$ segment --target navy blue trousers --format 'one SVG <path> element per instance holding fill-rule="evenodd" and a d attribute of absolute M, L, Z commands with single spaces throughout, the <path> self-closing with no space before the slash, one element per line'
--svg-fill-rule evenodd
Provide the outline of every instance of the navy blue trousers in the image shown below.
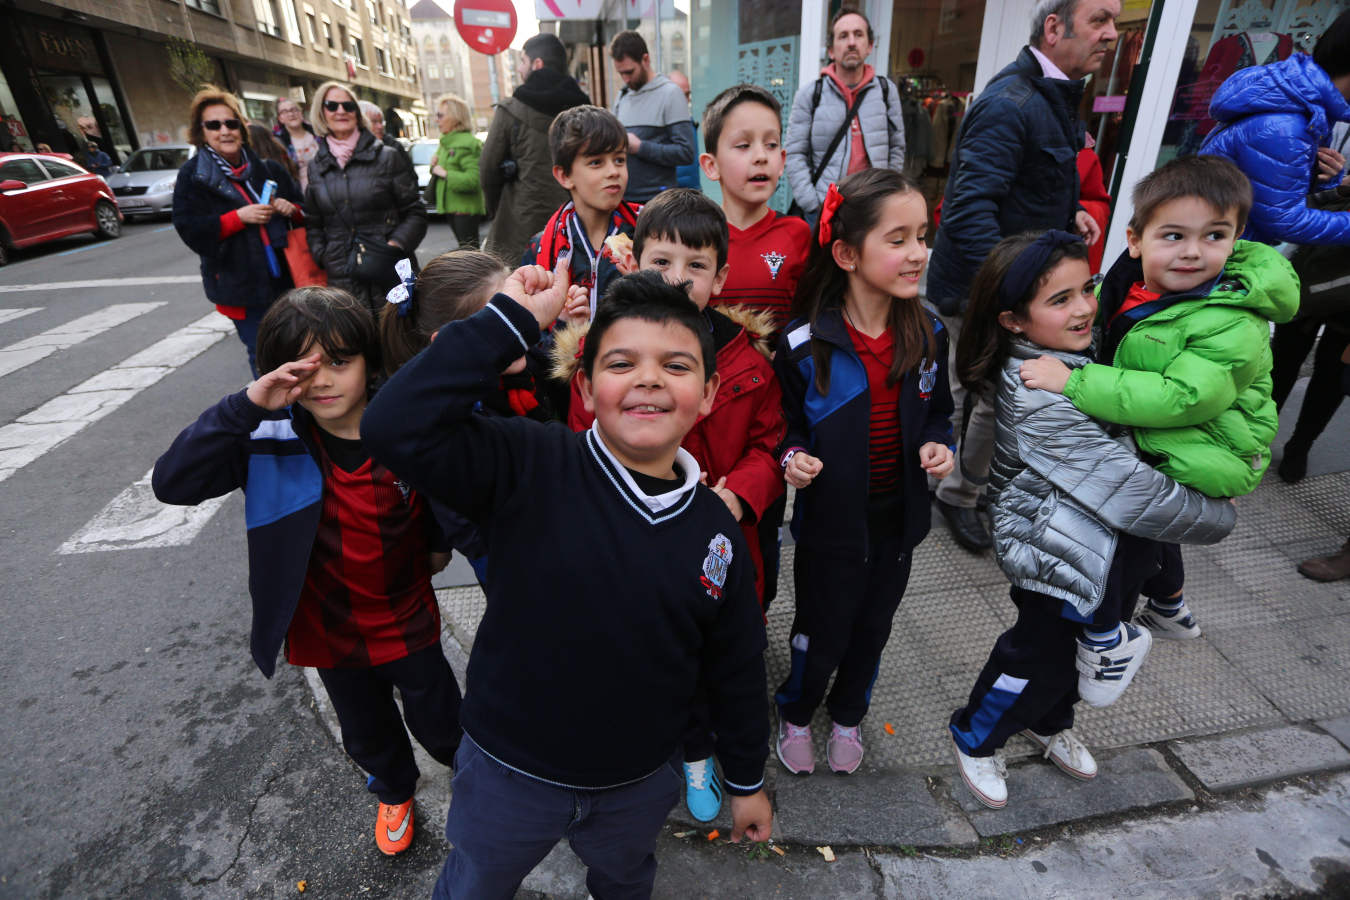
<path fill-rule="evenodd" d="M 655 843 L 667 816 L 681 796 L 685 781 L 674 760 L 638 782 L 606 790 L 582 790 L 552 785 L 509 768 L 486 753 L 466 734 L 457 755 L 446 835 L 453 846 L 432 894 L 436 900 L 510 900 L 524 878 L 564 836 L 588 870 L 586 881 L 590 895 L 598 900 L 650 897 L 656 872 Z"/>
<path fill-rule="evenodd" d="M 436 761 L 452 767 L 462 733 L 459 724 L 460 689 L 438 642 L 399 660 L 368 668 L 317 668 L 339 721 L 345 751 L 371 777 L 367 787 L 384 803 L 398 805 L 412 797 L 420 774 L 408 737 L 408 730 Z M 393 697 L 393 689 L 397 687 L 403 703 L 402 717 Z"/>
<path fill-rule="evenodd" d="M 1066 614 L 1066 602 L 1060 599 L 1014 586 L 1009 591 L 1018 613 L 1015 623 L 999 637 L 970 694 L 967 705 L 954 712 L 948 726 L 962 752 L 974 757 L 990 757 L 1012 737 L 1026 728 L 1047 736 L 1073 726 L 1078 680 L 1075 662 L 1078 636 L 1084 622 Z M 1160 548 L 1169 545 L 1121 534 L 1108 576 L 1105 594 L 1091 624 L 1100 625 L 1131 619 L 1142 585 L 1158 573 Z"/>

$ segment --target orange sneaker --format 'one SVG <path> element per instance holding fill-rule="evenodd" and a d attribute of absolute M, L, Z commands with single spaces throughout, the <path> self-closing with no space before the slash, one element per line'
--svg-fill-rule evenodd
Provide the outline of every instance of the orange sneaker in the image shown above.
<path fill-rule="evenodd" d="M 387 855 L 395 855 L 407 849 L 412 843 L 414 831 L 413 826 L 413 798 L 404 803 L 396 805 L 380 803 L 375 830 L 376 843 L 380 851 Z"/>

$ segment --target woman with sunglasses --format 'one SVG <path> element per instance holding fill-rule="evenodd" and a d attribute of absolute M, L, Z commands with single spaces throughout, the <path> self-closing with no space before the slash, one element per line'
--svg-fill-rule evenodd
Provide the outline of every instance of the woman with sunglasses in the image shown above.
<path fill-rule="evenodd" d="M 300 191 L 284 166 L 273 160 L 260 159 L 249 145 L 245 123 L 237 97 L 209 84 L 195 95 L 190 106 L 189 140 L 199 152 L 180 169 L 175 188 L 172 219 L 179 236 L 200 258 L 205 294 L 221 313 L 232 319 L 256 377 L 255 348 L 258 325 L 265 311 L 279 295 L 293 286 L 286 264 L 287 221 L 303 222 Z M 269 191 L 266 184 L 275 181 L 275 188 Z"/>
<path fill-rule="evenodd" d="M 328 285 L 343 288 L 365 302 L 374 313 L 381 308 L 388 290 L 398 281 L 393 267 L 400 258 L 411 257 L 426 232 L 427 221 L 414 174 L 395 151 L 381 143 L 369 129 L 352 87 L 328 81 L 316 91 L 310 118 L 319 136 L 319 150 L 309 166 L 305 208 L 308 216 L 308 242 L 315 261 L 327 271 Z"/>

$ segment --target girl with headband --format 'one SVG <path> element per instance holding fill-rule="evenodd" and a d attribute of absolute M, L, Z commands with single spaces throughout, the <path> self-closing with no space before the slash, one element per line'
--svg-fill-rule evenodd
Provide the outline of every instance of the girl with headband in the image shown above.
<path fill-rule="evenodd" d="M 948 335 L 938 319 L 919 304 L 919 281 L 926 262 L 927 206 L 916 184 L 894 171 L 876 168 L 853 174 L 826 193 L 814 241 L 774 363 L 782 387 L 787 433 L 779 459 L 787 482 L 797 489 L 794 512 L 796 610 L 790 637 L 791 671 L 775 695 L 780 714 L 776 753 L 793 774 L 809 774 L 815 767 L 811 722 L 823 700 L 831 720 L 826 762 L 835 773 L 853 773 L 864 758 L 861 725 L 894 616 L 907 585 L 913 550 L 929 531 L 928 475 L 943 478 L 953 469 L 951 416 L 953 409 L 946 373 Z"/>
<path fill-rule="evenodd" d="M 975 277 L 956 356 L 957 376 L 971 392 L 993 393 L 997 412 L 995 448 L 989 483 L 996 558 L 1012 584 L 1010 594 L 1018 613 L 1015 623 L 998 638 L 965 706 L 953 713 L 949 726 L 962 779 L 981 803 L 996 810 L 1008 802 L 1002 747 L 1019 731 L 1041 749 L 1045 757 L 1069 775 L 1085 780 L 1097 775 L 1096 761 L 1071 729 L 1079 693 L 1077 653 L 1079 630 L 1096 622 L 1119 621 L 1130 631 L 1129 649 L 1100 669 L 1107 679 L 1127 684 L 1151 646 L 1148 631 L 1128 623 L 1141 585 L 1157 568 L 1158 541 L 1214 544 L 1230 532 L 1236 521 L 1234 506 L 1181 485 L 1139 460 L 1127 429 L 1093 420 L 1059 394 L 1027 387 L 1018 373 L 1024 360 L 1047 354 L 1076 369 L 1090 362 L 1097 302 L 1086 246 L 1078 236 L 1054 231 L 1006 238 L 995 246 Z"/>

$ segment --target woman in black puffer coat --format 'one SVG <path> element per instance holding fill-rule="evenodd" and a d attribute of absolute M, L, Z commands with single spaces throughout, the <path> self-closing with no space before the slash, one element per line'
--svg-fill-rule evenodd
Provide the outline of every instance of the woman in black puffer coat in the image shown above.
<path fill-rule="evenodd" d="M 391 265 L 387 280 L 360 281 L 352 270 L 352 251 L 355 238 L 374 245 L 391 245 L 410 258 L 426 232 L 427 220 L 414 175 L 394 151 L 380 143 L 367 128 L 351 87 L 329 81 L 316 92 L 311 119 L 320 136 L 318 153 L 309 165 L 305 209 L 307 217 L 309 247 L 316 262 L 326 270 L 329 285 L 345 289 L 364 301 L 373 312 L 379 312 L 387 291 L 396 280 Z"/>

